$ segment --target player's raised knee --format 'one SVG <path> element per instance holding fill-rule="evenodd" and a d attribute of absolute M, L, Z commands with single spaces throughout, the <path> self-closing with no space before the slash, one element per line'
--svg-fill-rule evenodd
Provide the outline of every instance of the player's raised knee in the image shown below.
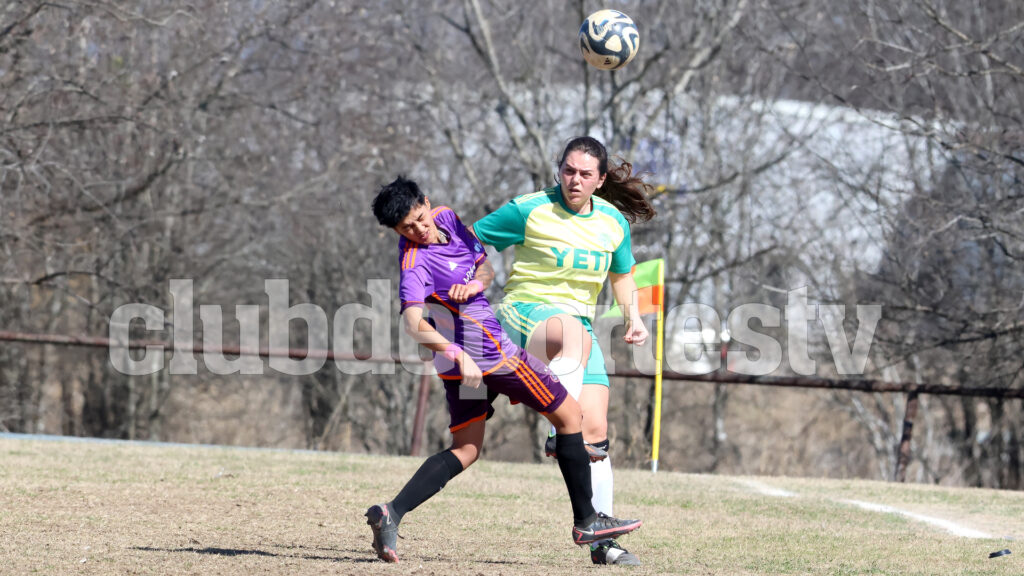
<path fill-rule="evenodd" d="M 555 428 L 558 434 L 574 434 L 582 431 L 582 413 L 577 401 L 567 394 L 564 400 L 557 409 L 547 414 L 547 418 Z"/>

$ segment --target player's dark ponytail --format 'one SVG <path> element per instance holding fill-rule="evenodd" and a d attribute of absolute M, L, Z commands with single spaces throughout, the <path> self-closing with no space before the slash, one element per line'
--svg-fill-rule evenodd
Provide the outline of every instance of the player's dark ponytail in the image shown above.
<path fill-rule="evenodd" d="M 619 165 L 608 170 L 604 184 L 595 194 L 613 204 L 629 222 L 633 223 L 637 221 L 645 222 L 651 220 L 657 213 L 647 197 L 653 187 L 644 182 L 641 175 L 632 175 L 632 164 L 621 159 Z"/>

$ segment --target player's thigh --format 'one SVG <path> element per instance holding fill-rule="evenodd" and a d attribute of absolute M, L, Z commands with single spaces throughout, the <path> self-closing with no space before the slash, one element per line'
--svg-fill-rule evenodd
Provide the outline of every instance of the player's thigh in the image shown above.
<path fill-rule="evenodd" d="M 591 346 L 591 337 L 581 322 L 576 318 L 567 314 L 557 314 L 544 320 L 531 334 L 527 347 L 528 352 L 548 363 L 556 356 L 570 357 L 581 360 L 589 357 Z"/>
<path fill-rule="evenodd" d="M 610 394 L 608 386 L 600 384 L 584 384 L 578 400 L 583 414 L 583 432 L 584 440 L 588 442 L 599 442 L 607 439 L 607 420 L 608 406 Z"/>

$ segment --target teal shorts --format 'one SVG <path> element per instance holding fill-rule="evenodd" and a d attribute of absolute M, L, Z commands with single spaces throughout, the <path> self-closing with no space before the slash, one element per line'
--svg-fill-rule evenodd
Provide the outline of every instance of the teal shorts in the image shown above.
<path fill-rule="evenodd" d="M 502 302 L 496 308 L 496 315 L 506 333 L 513 341 L 525 349 L 533 331 L 547 319 L 558 314 L 567 314 L 564 310 L 550 304 L 521 302 Z M 571 315 L 581 322 L 591 337 L 591 350 L 585 369 L 583 383 L 610 386 L 602 351 L 595 336 L 589 318 Z"/>

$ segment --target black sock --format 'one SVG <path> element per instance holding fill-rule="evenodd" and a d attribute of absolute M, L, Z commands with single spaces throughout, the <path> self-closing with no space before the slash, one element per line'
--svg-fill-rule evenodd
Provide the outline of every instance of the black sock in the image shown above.
<path fill-rule="evenodd" d="M 591 500 L 593 495 L 590 465 L 590 460 L 584 445 L 582 433 L 573 434 L 558 434 L 556 441 L 556 453 L 557 461 L 568 490 L 573 512 L 574 522 L 577 526 L 589 525 L 596 516 Z"/>
<path fill-rule="evenodd" d="M 463 466 L 456 456 L 449 449 L 433 455 L 426 459 L 414 475 L 405 485 L 395 499 L 390 503 L 394 517 L 395 522 L 399 522 L 404 514 L 411 511 L 441 490 L 450 479 L 462 472 Z"/>

